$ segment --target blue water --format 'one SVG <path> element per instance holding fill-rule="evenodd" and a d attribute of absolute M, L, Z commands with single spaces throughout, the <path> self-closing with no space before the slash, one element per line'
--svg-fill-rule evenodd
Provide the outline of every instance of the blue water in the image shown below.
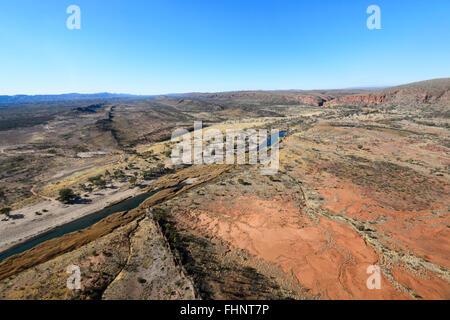
<path fill-rule="evenodd" d="M 114 213 L 131 210 L 137 207 L 153 193 L 144 193 L 144 194 L 125 200 L 117 204 L 108 207 L 84 217 L 76 220 L 55 228 L 45 233 L 17 245 L 5 251 L 0 253 L 0 262 L 9 257 L 16 254 L 21 253 L 34 247 L 39 244 L 48 240 L 60 237 L 65 234 L 84 229 L 92 225 Z"/>
<path fill-rule="evenodd" d="M 280 136 L 280 138 L 284 137 L 289 130 L 287 130 L 279 132 L 279 135 L 274 134 L 268 137 L 268 139 L 257 148 L 257 152 L 258 151 L 266 147 L 270 147 L 273 144 L 277 143 L 279 138 Z"/>

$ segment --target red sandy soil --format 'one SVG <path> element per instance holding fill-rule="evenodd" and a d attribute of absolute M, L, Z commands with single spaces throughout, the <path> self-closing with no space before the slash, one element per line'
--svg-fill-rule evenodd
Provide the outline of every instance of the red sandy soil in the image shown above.
<path fill-rule="evenodd" d="M 293 201 L 277 197 L 271 200 L 264 200 L 253 197 L 240 196 L 211 202 L 207 205 L 207 209 L 186 210 L 177 216 L 193 227 L 225 241 L 238 248 L 247 250 L 251 253 L 268 261 L 276 263 L 287 273 L 293 273 L 300 283 L 309 290 L 310 294 L 319 295 L 326 299 L 407 299 L 411 297 L 397 289 L 383 276 L 381 290 L 367 290 L 366 281 L 369 276 L 366 272 L 368 266 L 377 263 L 379 259 L 375 251 L 370 247 L 366 245 L 359 235 L 344 223 L 325 218 L 315 221 L 297 208 Z"/>
<path fill-rule="evenodd" d="M 434 203 L 424 210 L 414 211 L 409 209 L 409 203 L 400 198 L 384 196 L 384 204 L 380 205 L 381 201 L 377 199 L 380 195 L 348 183 L 341 182 L 328 189 L 322 189 L 318 190 L 329 203 L 324 208 L 338 215 L 346 216 L 353 219 L 357 216 L 360 221 L 371 221 L 376 222 L 376 231 L 384 236 L 380 240 L 382 244 L 396 251 L 412 254 L 432 263 L 449 268 L 450 264 L 450 231 L 448 227 L 450 212 L 446 211 L 444 204 Z M 392 199 L 392 203 L 385 201 Z M 433 214 L 438 211 L 440 215 Z"/>
<path fill-rule="evenodd" d="M 438 297 L 448 300 L 450 298 L 450 294 L 447 282 L 431 272 L 424 269 L 420 270 L 422 272 L 414 274 L 403 265 L 399 265 L 391 269 L 391 272 L 396 281 L 401 283 L 410 288 L 420 296 L 426 298 L 430 299 L 434 299 Z"/>

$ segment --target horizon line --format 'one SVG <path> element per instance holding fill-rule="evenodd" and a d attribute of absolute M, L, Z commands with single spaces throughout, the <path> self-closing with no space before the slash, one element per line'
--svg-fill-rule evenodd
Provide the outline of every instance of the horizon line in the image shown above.
<path fill-rule="evenodd" d="M 119 93 L 110 91 L 82 92 L 72 92 L 50 93 L 0 93 L 0 97 L 15 97 L 26 96 L 30 97 L 49 96 L 76 95 L 93 95 L 106 94 L 120 96 L 133 96 L 137 97 L 156 96 L 175 95 L 198 94 L 230 93 L 235 92 L 275 92 L 279 91 L 283 92 L 294 91 L 324 91 L 347 90 L 374 90 L 378 89 L 387 88 L 399 85 L 398 83 L 394 85 L 372 86 L 357 87 L 359 86 L 352 87 L 338 88 L 307 89 L 247 89 L 225 90 L 201 91 L 168 92 L 166 93 Z"/>
<path fill-rule="evenodd" d="M 106 91 L 101 91 L 88 93 L 84 92 L 74 92 L 52 93 L 18 93 L 12 94 L 4 93 L 0 93 L 0 97 L 12 97 L 27 96 L 31 97 L 48 96 L 77 95 L 92 95 L 107 94 L 119 96 L 142 97 L 162 96 L 169 95 L 205 94 L 223 93 L 242 92 L 274 92 L 281 91 L 285 92 L 292 91 L 326 91 L 349 90 L 373 90 L 389 88 L 399 86 L 421 82 L 446 79 L 450 79 L 450 78 L 432 78 L 430 79 L 422 80 L 385 85 L 358 86 L 354 86 L 342 88 L 333 88 L 311 89 L 239 89 L 231 90 L 195 91 L 176 92 L 162 93 L 121 93 Z"/>

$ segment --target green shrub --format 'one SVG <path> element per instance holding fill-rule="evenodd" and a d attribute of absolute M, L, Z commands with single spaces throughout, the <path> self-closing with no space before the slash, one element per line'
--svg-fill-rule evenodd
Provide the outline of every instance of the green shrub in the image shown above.
<path fill-rule="evenodd" d="M 13 210 L 9 207 L 5 207 L 1 209 L 0 210 L 0 214 L 4 215 L 8 217 L 10 216 L 10 212 Z"/>
<path fill-rule="evenodd" d="M 64 188 L 60 190 L 59 191 L 59 197 L 56 199 L 61 202 L 68 203 L 73 201 L 77 199 L 77 195 L 74 193 L 72 189 L 68 188 Z"/>

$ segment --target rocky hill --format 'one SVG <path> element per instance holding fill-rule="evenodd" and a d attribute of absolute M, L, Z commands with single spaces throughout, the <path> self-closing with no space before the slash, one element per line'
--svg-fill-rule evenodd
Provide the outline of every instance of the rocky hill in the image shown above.
<path fill-rule="evenodd" d="M 417 82 L 399 86 L 373 90 L 366 89 L 318 90 L 289 90 L 267 91 L 243 91 L 212 93 L 191 93 L 178 95 L 174 95 L 175 97 L 182 98 L 196 99 L 204 101 L 216 101 L 250 103 L 257 104 L 301 104 L 317 106 L 358 105 L 363 105 L 393 103 L 405 104 L 406 103 L 419 103 L 423 104 L 450 103 L 450 78 L 444 78 Z"/>
<path fill-rule="evenodd" d="M 416 103 L 427 104 L 431 103 L 435 104 L 450 103 L 450 78 L 446 78 L 444 79 L 436 79 L 419 82 L 367 92 L 362 94 L 350 95 L 339 97 L 329 100 L 324 103 L 326 105 L 361 104 L 373 104 L 396 103 L 404 104 L 405 103 Z"/>

